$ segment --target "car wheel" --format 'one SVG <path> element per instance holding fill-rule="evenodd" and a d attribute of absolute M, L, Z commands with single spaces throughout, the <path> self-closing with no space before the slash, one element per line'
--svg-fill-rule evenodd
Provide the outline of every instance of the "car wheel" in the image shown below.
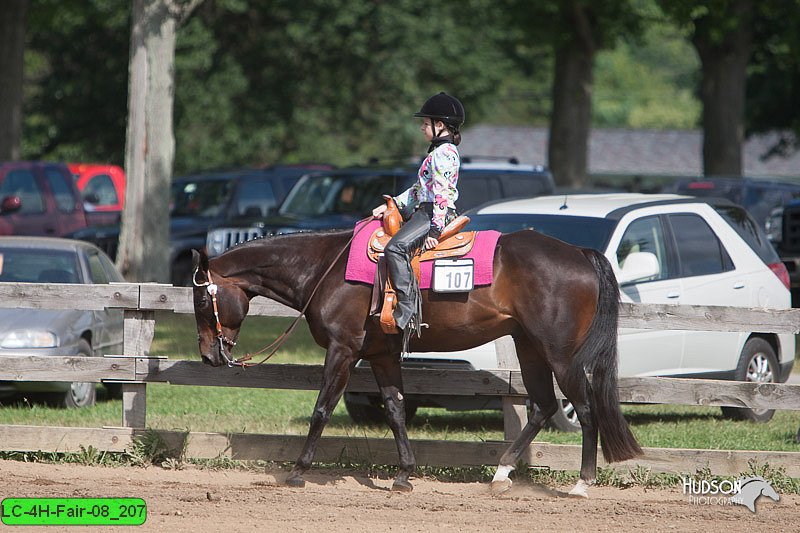
<path fill-rule="evenodd" d="M 376 396 L 371 396 L 357 395 L 353 393 L 345 393 L 344 401 L 347 412 L 353 421 L 359 424 L 372 424 L 385 423 L 386 419 L 382 403 Z M 405 410 L 407 423 L 411 421 L 417 412 L 417 406 L 406 400 Z"/>
<path fill-rule="evenodd" d="M 60 393 L 54 393 L 48 396 L 51 402 L 60 407 L 71 408 L 80 408 L 93 406 L 96 401 L 96 384 L 92 382 L 72 382 L 70 387 L 66 392 Z M 81 340 L 78 345 L 77 356 L 90 357 L 92 353 L 91 347 L 87 341 Z"/>
<path fill-rule="evenodd" d="M 560 409 L 548 420 L 547 425 L 553 429 L 566 432 L 576 432 L 581 430 L 581 426 L 572 403 L 565 399 L 559 400 Z"/>
<path fill-rule="evenodd" d="M 734 380 L 760 383 L 775 382 L 777 378 L 778 364 L 775 352 L 771 345 L 762 338 L 755 337 L 748 340 L 743 348 L 735 374 Z M 769 421 L 774 415 L 775 409 L 751 409 L 731 407 L 721 407 L 724 417 L 737 420 L 746 420 L 763 423 Z"/>

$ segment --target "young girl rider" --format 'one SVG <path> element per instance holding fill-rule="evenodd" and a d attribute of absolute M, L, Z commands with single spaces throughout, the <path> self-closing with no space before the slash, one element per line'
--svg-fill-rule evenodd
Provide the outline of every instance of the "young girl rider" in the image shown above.
<path fill-rule="evenodd" d="M 385 256 L 391 280 L 397 294 L 397 305 L 393 315 L 398 328 L 403 330 L 405 351 L 411 330 L 421 332 L 419 290 L 411 268 L 410 259 L 420 248 L 435 248 L 444 226 L 456 217 L 455 204 L 458 198 L 457 184 L 459 176 L 460 158 L 457 146 L 461 142 L 460 128 L 465 118 L 464 107 L 458 99 L 441 91 L 428 99 L 414 116 L 422 118 L 421 130 L 430 146 L 418 172 L 418 179 L 410 188 L 394 198 L 405 222 L 385 247 Z M 373 210 L 373 217 L 381 218 L 387 206 L 383 204 Z"/>

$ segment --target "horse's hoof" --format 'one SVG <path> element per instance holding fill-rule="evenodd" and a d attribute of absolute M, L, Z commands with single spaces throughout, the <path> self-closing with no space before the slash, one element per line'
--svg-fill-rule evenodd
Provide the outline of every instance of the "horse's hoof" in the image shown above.
<path fill-rule="evenodd" d="M 579 480 L 576 485 L 573 489 L 569 491 L 569 496 L 573 497 L 584 498 L 588 499 L 588 490 L 589 484 L 582 480 Z"/>
<path fill-rule="evenodd" d="M 391 490 L 394 492 L 400 492 L 409 493 L 413 491 L 413 487 L 409 481 L 405 480 L 395 480 L 392 486 Z"/>
<path fill-rule="evenodd" d="M 510 490 L 512 485 L 512 481 L 507 478 L 502 480 L 493 480 L 490 485 L 490 491 L 494 494 L 498 495 L 506 492 Z"/>
<path fill-rule="evenodd" d="M 295 476 L 287 478 L 285 483 L 287 487 L 298 488 L 305 488 L 305 480 L 301 477 Z"/>

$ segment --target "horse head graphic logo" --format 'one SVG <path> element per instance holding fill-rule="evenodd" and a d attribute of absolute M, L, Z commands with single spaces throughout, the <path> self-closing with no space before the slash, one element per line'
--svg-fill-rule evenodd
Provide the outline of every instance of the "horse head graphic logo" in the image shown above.
<path fill-rule="evenodd" d="M 741 488 L 739 493 L 731 497 L 731 503 L 746 506 L 751 512 L 755 513 L 755 502 L 761 495 L 766 496 L 777 502 L 781 498 L 766 480 L 758 476 L 742 478 L 739 481 Z"/>

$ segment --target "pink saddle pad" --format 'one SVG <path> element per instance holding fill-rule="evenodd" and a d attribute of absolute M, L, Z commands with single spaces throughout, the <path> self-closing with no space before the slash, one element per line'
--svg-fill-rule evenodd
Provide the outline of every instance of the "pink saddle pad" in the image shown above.
<path fill-rule="evenodd" d="M 351 244 L 349 252 L 345 276 L 345 280 L 373 284 L 377 265 L 368 258 L 367 251 L 367 245 L 370 237 L 375 230 L 381 226 L 381 220 L 370 219 L 370 220 L 358 222 L 354 230 L 358 232 Z M 474 259 L 474 286 L 490 285 L 493 280 L 493 260 L 497 241 L 502 233 L 492 230 L 478 231 L 472 250 L 463 257 Z M 429 289 L 431 285 L 433 261 L 425 261 L 420 264 L 420 289 Z"/>

